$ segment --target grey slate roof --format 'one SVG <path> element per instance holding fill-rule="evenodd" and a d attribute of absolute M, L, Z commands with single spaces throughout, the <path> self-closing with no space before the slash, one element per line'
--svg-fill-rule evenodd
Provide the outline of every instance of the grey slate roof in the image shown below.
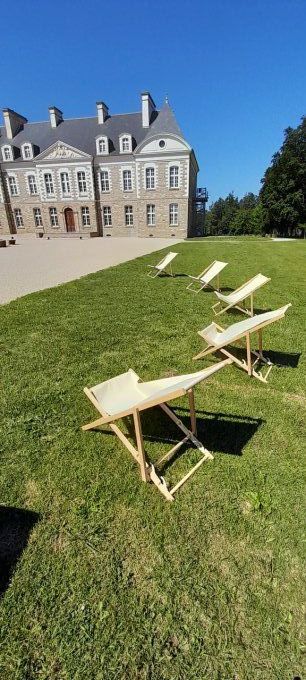
<path fill-rule="evenodd" d="M 173 112 L 170 106 L 167 101 L 166 101 L 159 112 L 158 116 L 156 118 L 151 124 L 149 129 L 146 135 L 146 139 L 156 134 L 163 134 L 167 133 L 176 135 L 184 139 L 184 135 L 178 125 Z"/>
<path fill-rule="evenodd" d="M 98 124 L 98 117 L 93 117 L 63 120 L 56 128 L 52 128 L 49 120 L 44 122 L 32 123 L 26 123 L 23 129 L 11 140 L 7 139 L 5 126 L 0 127 L 0 146 L 7 143 L 18 148 L 25 142 L 30 142 L 38 148 L 35 155 L 44 151 L 57 141 L 61 141 L 94 156 L 96 155 L 96 147 L 95 140 L 98 135 L 106 135 L 110 141 L 110 155 L 119 155 L 119 136 L 124 133 L 131 134 L 133 142 L 133 149 L 145 139 L 153 134 L 161 134 L 172 133 L 183 137 L 182 133 L 176 122 L 174 115 L 169 105 L 165 103 L 160 112 L 156 111 L 152 115 L 152 121 L 149 129 L 142 127 L 142 113 L 120 114 L 111 116 L 102 124 Z"/>

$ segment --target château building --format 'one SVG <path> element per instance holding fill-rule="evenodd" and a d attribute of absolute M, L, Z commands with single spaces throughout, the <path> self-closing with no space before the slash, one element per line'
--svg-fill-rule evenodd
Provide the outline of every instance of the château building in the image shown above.
<path fill-rule="evenodd" d="M 8 108 L 3 110 L 4 126 L 0 128 L 0 233 L 44 233 L 48 235 L 78 234 L 100 236 L 138 236 L 187 237 L 195 234 L 195 203 L 198 166 L 194 152 L 182 134 L 167 100 L 158 112 L 149 92 L 141 94 L 141 112 L 111 115 L 103 102 L 97 102 L 97 116 L 65 120 L 61 111 L 54 106 L 49 107 L 49 121 L 31 123 L 23 116 Z"/>

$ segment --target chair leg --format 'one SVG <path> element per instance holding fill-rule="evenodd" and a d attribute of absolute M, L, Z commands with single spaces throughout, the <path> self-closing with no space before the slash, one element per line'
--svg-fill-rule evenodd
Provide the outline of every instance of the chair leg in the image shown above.
<path fill-rule="evenodd" d="M 248 375 L 251 376 L 252 374 L 252 369 L 251 350 L 250 339 L 250 335 L 248 332 L 246 335 L 246 341 L 247 359 L 247 363 Z"/>
<path fill-rule="evenodd" d="M 141 424 L 139 410 L 135 409 L 133 413 L 134 423 L 136 438 L 138 452 L 140 469 L 141 474 L 141 478 L 144 482 L 148 481 L 147 477 L 147 473 L 145 456 L 143 440 Z"/>
<path fill-rule="evenodd" d="M 192 389 L 188 391 L 189 405 L 190 412 L 191 430 L 192 432 L 196 437 L 197 433 L 196 417 L 195 413 L 194 394 L 194 393 L 193 389 Z"/>

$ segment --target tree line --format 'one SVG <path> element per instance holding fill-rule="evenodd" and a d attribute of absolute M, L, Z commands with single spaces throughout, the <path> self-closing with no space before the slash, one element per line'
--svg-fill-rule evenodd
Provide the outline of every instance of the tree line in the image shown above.
<path fill-rule="evenodd" d="M 282 236 L 305 236 L 306 226 L 306 117 L 303 117 L 299 126 L 294 129 L 289 127 L 284 132 L 284 141 L 279 151 L 273 155 L 271 164 L 267 169 L 261 182 L 262 186 L 258 196 L 250 192 L 239 200 L 232 192 L 225 198 L 220 198 L 212 204 L 206 213 L 205 226 L 205 233 L 216 235 L 230 235 L 253 234 L 257 235 L 274 234 Z"/>

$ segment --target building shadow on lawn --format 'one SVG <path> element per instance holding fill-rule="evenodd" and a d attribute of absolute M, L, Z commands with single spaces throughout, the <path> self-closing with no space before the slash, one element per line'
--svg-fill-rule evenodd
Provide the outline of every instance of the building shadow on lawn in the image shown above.
<path fill-rule="evenodd" d="M 197 422 L 197 437 L 210 452 L 220 452 L 225 454 L 241 456 L 243 450 L 247 443 L 265 421 L 258 418 L 196 410 Z M 144 441 L 161 442 L 161 445 L 174 444 L 182 438 L 182 434 L 176 425 L 157 407 L 141 413 L 141 421 Z M 190 428 L 189 409 L 179 407 L 173 410 L 176 415 L 189 430 Z M 124 418 L 124 428 L 131 439 L 135 441 L 133 418 Z M 163 471 L 167 469 L 183 452 L 183 447 L 163 467 Z M 105 434 L 114 434 L 109 430 L 102 429 L 94 431 Z M 193 448 L 190 442 L 187 446 Z"/>
<path fill-rule="evenodd" d="M 28 542 L 31 531 L 39 519 L 39 515 L 34 512 L 22 509 L 12 507 L 0 506 L 0 598 L 8 587 L 17 563 Z"/>

